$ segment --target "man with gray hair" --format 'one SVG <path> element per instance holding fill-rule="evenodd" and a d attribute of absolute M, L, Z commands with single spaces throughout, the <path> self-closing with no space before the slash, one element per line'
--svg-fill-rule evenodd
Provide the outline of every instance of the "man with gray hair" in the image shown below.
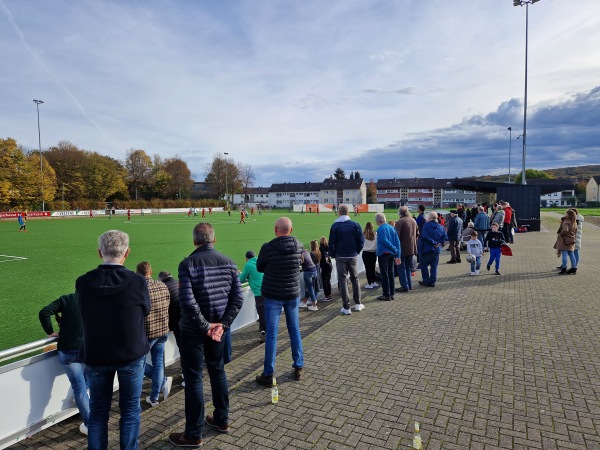
<path fill-rule="evenodd" d="M 437 222 L 437 214 L 433 211 L 428 213 L 426 220 L 427 220 L 422 229 L 421 235 L 418 244 L 418 249 L 420 257 L 420 263 L 422 278 L 419 284 L 426 287 L 435 287 L 437 279 L 437 270 L 439 261 L 439 257 L 442 248 L 448 240 L 444 227 Z"/>
<path fill-rule="evenodd" d="M 197 448 L 202 445 L 202 425 L 203 421 L 221 433 L 228 433 L 230 429 L 228 416 L 229 412 L 229 400 L 227 379 L 224 367 L 225 340 L 220 339 L 229 328 L 242 307 L 243 298 L 236 264 L 229 258 L 214 249 L 216 240 L 213 226 L 209 223 L 199 223 L 194 227 L 193 236 L 195 251 L 181 262 L 178 270 L 180 286 L 179 297 L 181 314 L 180 325 L 180 340 L 181 362 L 185 380 L 185 411 L 186 421 L 184 433 L 170 433 L 169 442 L 180 447 Z M 214 414 L 204 416 L 203 375 L 204 360 L 206 364 L 211 384 Z"/>
<path fill-rule="evenodd" d="M 361 302 L 361 293 L 358 279 L 357 260 L 357 256 L 361 252 L 364 245 L 364 236 L 360 225 L 356 222 L 352 221 L 348 215 L 349 207 L 345 204 L 341 204 L 338 209 L 339 216 L 330 228 L 329 241 L 329 245 L 330 257 L 335 258 L 338 281 L 338 285 L 343 305 L 340 313 L 347 315 L 351 314 L 347 283 L 349 276 L 352 284 L 354 307 L 356 312 L 364 309 L 364 305 Z"/>
<path fill-rule="evenodd" d="M 130 252 L 128 234 L 117 230 L 110 230 L 101 235 L 98 240 L 98 253 L 103 262 L 99 267 L 79 277 L 76 282 L 76 290 L 79 298 L 83 329 L 83 339 L 80 356 L 86 367 L 86 374 L 90 391 L 90 412 L 88 424 L 88 449 L 99 450 L 108 448 L 108 421 L 112 398 L 115 372 L 119 380 L 120 432 L 120 449 L 138 449 L 141 407 L 140 402 L 144 372 L 145 356 L 149 348 L 144 326 L 144 317 L 149 314 L 151 307 L 148 288 L 145 277 L 128 269 L 123 265 Z"/>

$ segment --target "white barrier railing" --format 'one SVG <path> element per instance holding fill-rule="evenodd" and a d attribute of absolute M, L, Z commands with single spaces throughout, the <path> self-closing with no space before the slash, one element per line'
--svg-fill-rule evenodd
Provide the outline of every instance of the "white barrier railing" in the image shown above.
<path fill-rule="evenodd" d="M 54 350 L 26 358 L 0 367 L 0 397 L 5 408 L 0 425 L 0 449 L 4 449 L 15 443 L 78 413 L 69 381 L 56 356 L 57 352 Z M 232 333 L 257 321 L 258 317 L 255 307 L 254 297 L 249 288 L 245 287 L 243 291 L 244 302 L 242 308 L 231 327 Z M 57 338 L 49 338 L 0 352 L 0 361 L 14 358 L 38 350 L 54 342 Z M 165 347 L 165 365 L 171 365 L 180 358 L 173 334 L 169 332 L 169 337 Z M 334 266 L 331 282 L 334 287 L 337 283 L 337 274 Z M 359 273 L 365 269 L 360 255 L 358 261 Z M 115 383 L 115 389 L 119 386 Z M 10 408 L 9 414 L 6 408 Z"/>

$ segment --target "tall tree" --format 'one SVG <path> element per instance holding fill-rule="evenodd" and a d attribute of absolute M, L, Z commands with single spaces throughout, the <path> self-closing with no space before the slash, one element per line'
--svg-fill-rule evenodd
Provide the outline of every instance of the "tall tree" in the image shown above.
<path fill-rule="evenodd" d="M 146 187 L 148 184 L 152 170 L 152 159 L 148 156 L 144 150 L 138 149 L 139 150 L 130 149 L 127 153 L 125 162 L 125 166 L 128 176 L 128 180 L 136 201 L 138 198 L 138 191 L 142 188 Z"/>
<path fill-rule="evenodd" d="M 357 171 L 355 171 L 354 176 L 355 179 L 361 179 L 361 176 L 359 172 Z"/>
<path fill-rule="evenodd" d="M 367 203 L 372 204 L 378 203 L 377 202 L 377 191 L 376 184 L 373 178 L 372 177 L 367 185 Z"/>
<path fill-rule="evenodd" d="M 346 176 L 344 171 L 343 169 L 338 167 L 335 171 L 333 175 L 334 178 L 338 181 L 344 181 L 346 180 Z"/>
<path fill-rule="evenodd" d="M 216 198 L 220 199 L 227 198 L 230 202 L 234 193 L 241 191 L 242 182 L 240 178 L 240 170 L 234 162 L 221 153 L 214 154 L 212 163 L 207 168 L 208 175 L 205 180 L 209 185 Z"/>
<path fill-rule="evenodd" d="M 172 198 L 177 196 L 179 198 L 189 198 L 193 181 L 189 168 L 186 162 L 177 156 L 166 160 L 165 159 L 163 169 L 168 176 L 168 180 L 163 193 L 166 198 Z"/>
<path fill-rule="evenodd" d="M 55 146 L 51 147 L 48 151 L 44 152 L 44 156 L 55 170 L 57 181 L 57 196 L 64 196 L 64 199 L 70 202 L 87 198 L 88 185 L 85 175 L 85 167 L 89 152 L 80 149 L 69 141 L 61 141 Z"/>
<path fill-rule="evenodd" d="M 238 166 L 242 187 L 242 191 L 244 195 L 244 198 L 246 198 L 247 192 L 250 187 L 252 187 L 255 180 L 255 176 L 252 168 L 250 164 L 241 164 Z"/>
<path fill-rule="evenodd" d="M 119 196 L 119 198 L 128 198 L 128 193 L 125 181 L 127 174 L 125 169 L 120 162 L 112 158 L 94 152 L 87 155 L 86 162 L 84 168 L 84 175 L 87 182 L 87 199 L 103 202 L 115 196 Z"/>
<path fill-rule="evenodd" d="M 350 174 L 349 178 L 350 180 L 354 180 L 355 176 L 354 177 L 354 172 L 351 171 Z"/>
<path fill-rule="evenodd" d="M 24 153 L 17 145 L 16 140 L 9 138 L 4 139 L 0 138 L 0 208 L 5 209 L 9 209 L 17 205 L 17 199 L 20 195 L 18 191 L 20 183 L 17 181 L 25 174 L 27 165 Z"/>

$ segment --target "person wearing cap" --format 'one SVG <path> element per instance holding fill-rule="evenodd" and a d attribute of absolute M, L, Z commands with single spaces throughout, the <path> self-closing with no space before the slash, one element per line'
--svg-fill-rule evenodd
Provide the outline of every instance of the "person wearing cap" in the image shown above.
<path fill-rule="evenodd" d="M 239 275 L 240 282 L 244 282 L 248 281 L 250 288 L 254 295 L 256 311 L 259 317 L 259 342 L 264 344 L 266 336 L 265 310 L 264 299 L 261 292 L 261 290 L 264 274 L 258 271 L 256 267 L 257 258 L 252 250 L 248 250 L 245 255 L 246 259 L 246 263 L 243 270 Z"/>
<path fill-rule="evenodd" d="M 451 264 L 461 263 L 460 252 L 460 245 L 461 235 L 463 228 L 463 223 L 462 219 L 458 215 L 458 210 L 450 210 L 450 218 L 448 222 L 448 227 L 447 232 L 449 243 L 451 255 L 451 259 L 446 263 Z"/>

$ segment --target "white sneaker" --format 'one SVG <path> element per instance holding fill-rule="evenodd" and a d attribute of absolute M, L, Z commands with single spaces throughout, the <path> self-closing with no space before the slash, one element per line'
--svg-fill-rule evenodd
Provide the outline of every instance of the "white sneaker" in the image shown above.
<path fill-rule="evenodd" d="M 171 388 L 172 386 L 173 378 L 171 377 L 167 377 L 162 387 L 163 396 L 165 400 L 169 397 Z"/>
<path fill-rule="evenodd" d="M 358 304 L 354 305 L 354 307 L 355 311 L 361 311 L 365 308 L 364 304 Z"/>
<path fill-rule="evenodd" d="M 318 311 L 318 309 L 317 305 L 309 305 L 307 309 L 311 311 Z"/>
<path fill-rule="evenodd" d="M 299 304 L 299 308 L 307 308 L 308 306 L 307 302 L 302 302 L 302 300 Z"/>
<path fill-rule="evenodd" d="M 157 401 L 155 402 L 151 401 L 151 399 L 149 395 L 146 399 L 146 403 L 150 404 L 153 407 L 155 407 L 159 405 L 159 402 Z"/>
<path fill-rule="evenodd" d="M 380 286 L 375 282 L 371 284 L 372 288 L 376 288 Z"/>
<path fill-rule="evenodd" d="M 86 436 L 88 435 L 88 427 L 84 424 L 86 423 L 81 423 L 79 427 L 79 429 L 80 433 Z"/>
<path fill-rule="evenodd" d="M 368 289 L 373 289 L 373 288 L 372 284 L 367 284 L 363 286 L 365 287 L 363 288 Z"/>
<path fill-rule="evenodd" d="M 475 275 L 479 275 L 480 274 L 480 270 L 476 270 L 475 273 Z"/>
<path fill-rule="evenodd" d="M 342 314 L 347 315 L 351 315 L 352 313 L 353 312 L 349 309 L 342 308 L 340 311 Z"/>
<path fill-rule="evenodd" d="M 477 274 L 474 272 L 470 272 L 471 277 L 472 276 L 475 276 Z"/>

